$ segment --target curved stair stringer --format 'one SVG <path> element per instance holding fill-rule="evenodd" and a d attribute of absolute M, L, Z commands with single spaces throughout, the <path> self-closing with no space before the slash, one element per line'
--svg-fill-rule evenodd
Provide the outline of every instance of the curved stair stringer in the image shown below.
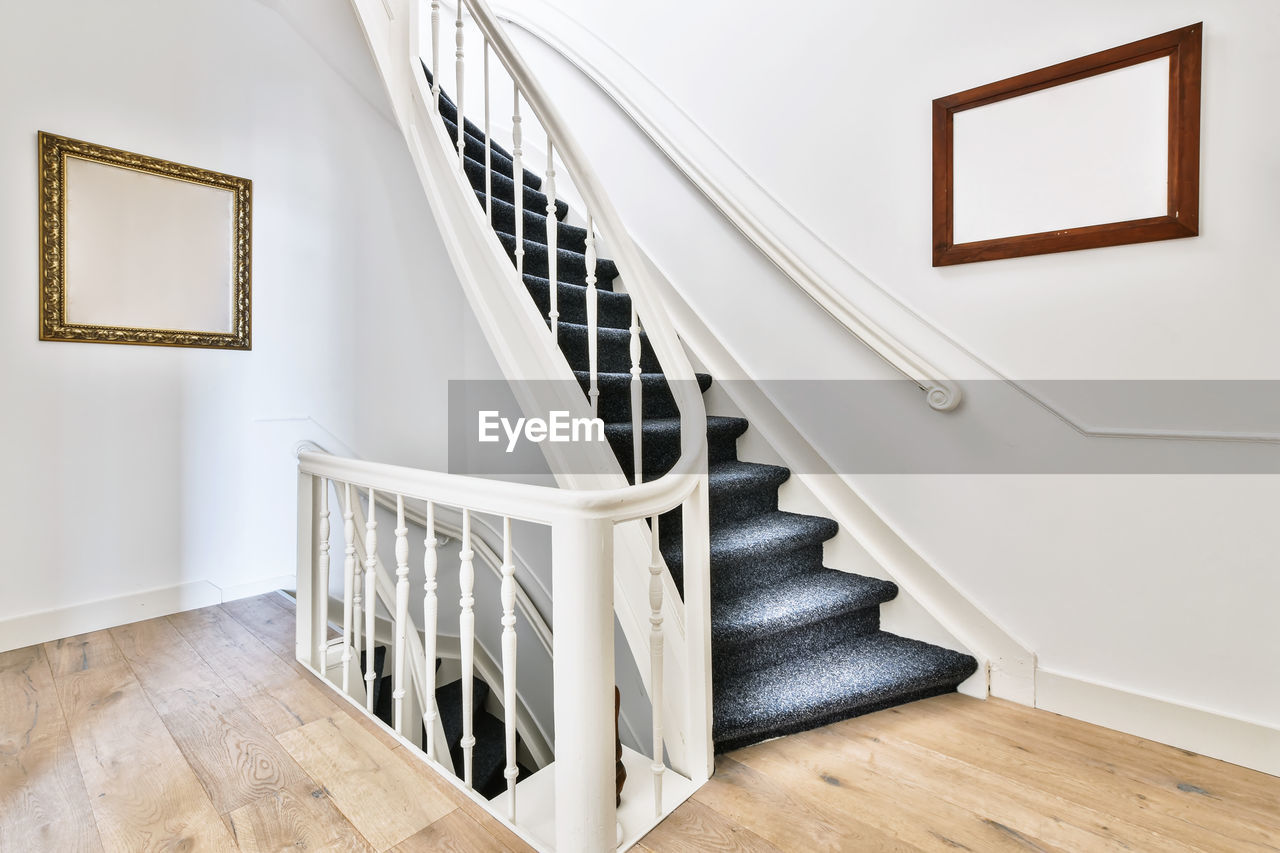
<path fill-rule="evenodd" d="M 412 104 L 392 95 L 401 129 L 453 267 L 489 347 L 523 412 L 566 411 L 571 418 L 591 417 L 591 411 L 573 373 L 538 312 L 460 170 L 423 76 L 419 75 L 412 80 Z M 699 777 L 698 758 L 688 756 L 689 730 L 696 705 L 690 703 L 685 605 L 669 571 L 663 573 L 664 679 L 664 736 L 669 766 L 685 776 Z M 618 524 L 614 539 L 614 611 L 635 662 L 650 660 L 650 617 L 649 590 L 650 534 L 644 519 Z M 583 442 L 568 444 L 540 443 L 557 483 L 565 489 L 607 489 L 629 485 L 608 443 Z M 358 0 L 354 4 L 382 72 L 387 68 L 365 17 L 371 12 Z M 651 689 L 649 667 L 637 667 L 647 692 Z M 437 137 L 423 140 L 420 128 Z"/>
<path fill-rule="evenodd" d="M 717 377 L 716 388 L 739 410 L 771 450 L 833 518 L 896 584 L 979 661 L 978 670 L 959 686 L 959 691 L 979 699 L 991 695 L 1034 707 L 1036 658 L 1031 648 L 1000 625 L 929 562 L 860 495 L 853 483 L 835 471 L 809 439 L 743 370 L 738 359 L 707 326 L 648 255 L 645 261 L 652 266 L 652 280 L 660 283 L 657 291 L 683 342 L 703 370 Z"/>

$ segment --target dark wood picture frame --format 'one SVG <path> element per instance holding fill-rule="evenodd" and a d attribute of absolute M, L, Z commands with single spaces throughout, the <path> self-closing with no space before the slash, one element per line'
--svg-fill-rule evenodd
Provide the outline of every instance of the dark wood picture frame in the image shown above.
<path fill-rule="evenodd" d="M 1198 234 L 1201 52 L 1203 23 L 1198 23 L 1173 31 L 933 100 L 933 267 L 1194 236 Z M 1166 56 L 1170 58 L 1168 166 L 1168 203 L 1166 215 L 954 244 L 953 116 L 959 112 L 1158 59 Z"/>

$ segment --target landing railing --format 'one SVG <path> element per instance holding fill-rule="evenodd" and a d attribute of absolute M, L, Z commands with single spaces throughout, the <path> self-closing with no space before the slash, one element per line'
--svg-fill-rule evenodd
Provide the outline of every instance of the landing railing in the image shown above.
<path fill-rule="evenodd" d="M 538 849 L 599 852 L 630 844 L 708 778 L 712 769 L 706 420 L 695 374 L 658 297 L 652 266 L 636 246 L 562 118 L 483 0 L 464 0 L 454 10 L 452 47 L 440 47 L 445 20 L 438 0 L 353 0 L 455 269 L 506 378 L 562 381 L 511 383 L 524 410 L 592 417 L 600 408 L 598 254 L 605 241 L 631 299 L 629 395 L 634 479 L 629 484 L 608 444 L 575 447 L 591 463 L 584 468 L 562 465 L 557 444 L 543 443 L 561 488 L 544 488 L 345 459 L 313 451 L 299 453 L 299 602 L 299 657 L 320 673 L 328 673 L 335 646 L 344 660 L 331 684 L 372 708 L 370 682 L 380 578 L 390 570 L 379 555 L 376 505 L 394 505 L 395 594 L 386 607 L 392 626 L 393 729 L 408 741 L 420 716 L 426 731 L 424 758 L 453 779 L 447 751 L 440 743 L 432 670 L 443 607 L 432 519 L 444 507 L 461 515 L 457 613 L 462 675 L 462 760 L 455 783 Z M 554 742 L 550 764 L 522 780 L 516 763 L 517 583 L 509 560 L 513 520 L 549 527 L 552 601 Z M 470 685 L 478 616 L 471 520 L 482 515 L 503 531 L 500 668 L 506 721 L 506 793 L 490 803 L 473 789 Z M 582 390 L 557 343 L 561 330 L 557 267 L 557 189 L 573 198 L 585 232 L 586 379 Z M 468 108 L 482 119 L 485 174 L 491 175 L 495 75 L 509 94 L 515 240 L 511 259 L 493 230 L 492 180 L 487 176 L 480 204 L 466 174 Z M 618 806 L 615 785 L 614 628 L 616 618 L 649 695 L 653 725 L 643 755 L 624 749 L 630 780 Z M 643 345 L 646 336 L 679 413 L 679 458 L 670 471 L 645 483 Z M 545 167 L 548 311 L 541 316 L 524 286 L 524 170 L 534 128 Z M 326 640 L 330 577 L 334 561 L 330 493 L 342 497 L 342 638 Z M 678 507 L 682 518 L 683 597 L 677 594 L 659 547 L 659 516 Z M 415 514 L 423 521 L 421 606 L 410 582 L 410 528 Z M 442 119 L 443 73 L 450 68 L 457 132 L 449 136 Z M 468 74 L 468 32 L 478 33 L 480 74 Z M 358 494 L 370 507 L 363 534 L 354 529 Z"/>

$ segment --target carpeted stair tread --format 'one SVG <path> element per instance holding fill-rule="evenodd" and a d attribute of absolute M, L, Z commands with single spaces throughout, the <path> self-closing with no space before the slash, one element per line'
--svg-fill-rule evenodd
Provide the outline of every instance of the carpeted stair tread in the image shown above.
<path fill-rule="evenodd" d="M 631 419 L 630 385 L 632 378 L 629 372 L 597 372 L 598 406 L 598 415 L 606 424 Z M 642 373 L 642 415 L 645 419 L 678 417 L 679 413 L 666 376 L 661 373 Z M 574 374 L 585 393 L 590 387 L 590 375 L 589 371 L 573 370 Z M 706 392 L 713 380 L 708 374 L 695 373 L 700 392 Z"/>
<path fill-rule="evenodd" d="M 839 529 L 838 524 L 830 518 L 779 511 L 775 511 L 713 525 L 710 536 L 710 556 L 712 572 L 746 562 L 766 562 L 787 552 L 822 543 L 836 535 Z M 673 535 L 660 531 L 663 553 L 670 561 L 682 562 L 683 541 Z"/>
<path fill-rule="evenodd" d="M 490 171 L 489 187 L 495 199 L 502 199 L 514 205 L 515 184 L 510 177 L 495 171 Z M 474 191 L 482 195 L 486 187 L 485 176 L 486 172 L 483 162 L 466 155 L 463 159 L 464 171 Z M 522 184 L 522 207 L 546 213 L 547 197 L 539 191 Z M 562 219 L 568 214 L 568 207 L 565 202 L 556 200 L 557 218 Z"/>
<path fill-rule="evenodd" d="M 678 418 L 646 418 L 641 424 L 643 462 L 646 479 L 665 473 L 674 465 L 680 455 L 680 422 Z M 744 418 L 707 415 L 707 426 L 709 464 L 736 459 L 736 441 L 748 430 L 749 424 Z M 632 479 L 633 428 L 630 420 L 605 424 L 605 434 L 628 477 Z"/>
<path fill-rule="evenodd" d="M 514 164 L 512 159 L 502 152 L 493 149 L 491 140 L 489 155 L 490 166 L 495 172 L 508 178 L 512 177 Z M 475 136 L 468 132 L 464 132 L 464 155 L 482 163 L 485 159 L 484 141 L 482 136 Z M 522 178 L 525 185 L 536 190 L 542 190 L 542 178 L 522 166 Z M 443 122 L 448 132 L 447 136 L 453 144 L 456 152 L 457 127 L 455 122 L 445 117 Z"/>
<path fill-rule="evenodd" d="M 850 638 L 820 650 L 761 669 L 741 672 L 728 679 L 716 679 L 713 732 L 717 751 L 726 751 L 770 737 L 801 731 L 912 700 L 951 691 L 978 668 L 971 656 L 882 632 Z"/>
<path fill-rule="evenodd" d="M 456 126 L 457 118 L 457 106 L 443 88 L 439 94 L 439 109 L 442 119 Z M 464 134 L 483 140 L 484 131 L 469 119 L 464 119 Z M 498 152 L 508 160 L 513 159 L 510 152 L 491 139 L 491 150 Z M 432 84 L 432 74 L 424 61 L 423 68 L 428 84 Z"/>
<path fill-rule="evenodd" d="M 597 331 L 597 370 L 607 372 L 629 372 L 631 365 L 631 335 L 629 330 L 600 327 Z M 562 321 L 558 325 L 558 344 L 573 370 L 587 370 L 589 366 L 588 329 L 586 325 Z M 645 335 L 641 332 L 641 370 L 653 373 L 660 371 L 660 364 Z"/>
<path fill-rule="evenodd" d="M 630 322 L 631 300 L 629 295 L 611 291 L 597 286 L 597 323 L 600 328 L 627 329 Z M 557 308 L 560 322 L 570 322 L 586 325 L 586 286 L 566 282 L 558 274 L 557 297 Z M 548 316 L 550 309 L 550 281 L 546 278 L 524 273 L 524 282 L 544 318 Z"/>
<path fill-rule="evenodd" d="M 737 595 L 715 598 L 712 603 L 713 634 L 719 643 L 726 646 L 756 640 L 785 631 L 812 625 L 859 610 L 876 607 L 894 598 L 899 590 L 892 582 L 826 568 L 813 572 L 782 578 L 766 587 L 743 587 Z"/>
<path fill-rule="evenodd" d="M 585 254 L 586 232 L 585 228 L 557 220 L 556 227 L 557 247 Z M 546 210 L 534 211 L 526 208 L 521 211 L 524 230 L 523 237 L 548 246 L 546 235 Z M 503 199 L 495 197 L 492 201 L 492 226 L 495 230 L 511 234 L 515 233 L 515 208 L 513 204 Z M 475 192 L 481 207 L 485 208 L 485 195 L 482 189 Z"/>
<path fill-rule="evenodd" d="M 556 279 L 586 286 L 587 268 L 587 256 L 567 249 L 556 248 L 557 266 Z M 523 269 L 525 273 L 549 279 L 549 248 L 544 244 L 524 239 L 522 245 L 524 250 Z M 597 289 L 612 290 L 612 282 L 620 273 L 613 261 L 600 257 L 596 263 L 595 272 Z M 513 262 L 516 243 L 514 235 L 497 230 L 497 235 Z"/>
<path fill-rule="evenodd" d="M 506 764 L 505 743 L 505 727 L 503 722 L 495 716 L 484 711 L 478 707 L 473 724 L 473 732 L 476 742 L 473 748 L 472 765 L 473 786 L 483 797 L 492 798 L 503 792 L 506 787 L 504 772 Z M 460 771 L 463 765 L 460 760 L 457 765 Z"/>

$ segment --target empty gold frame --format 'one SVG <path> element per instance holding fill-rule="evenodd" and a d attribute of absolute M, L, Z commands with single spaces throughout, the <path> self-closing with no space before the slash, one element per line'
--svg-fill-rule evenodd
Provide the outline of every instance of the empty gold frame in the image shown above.
<path fill-rule="evenodd" d="M 39 136 L 40 199 L 40 339 L 49 340 L 250 350 L 251 346 L 251 180 L 245 179 L 42 132 Z"/>

